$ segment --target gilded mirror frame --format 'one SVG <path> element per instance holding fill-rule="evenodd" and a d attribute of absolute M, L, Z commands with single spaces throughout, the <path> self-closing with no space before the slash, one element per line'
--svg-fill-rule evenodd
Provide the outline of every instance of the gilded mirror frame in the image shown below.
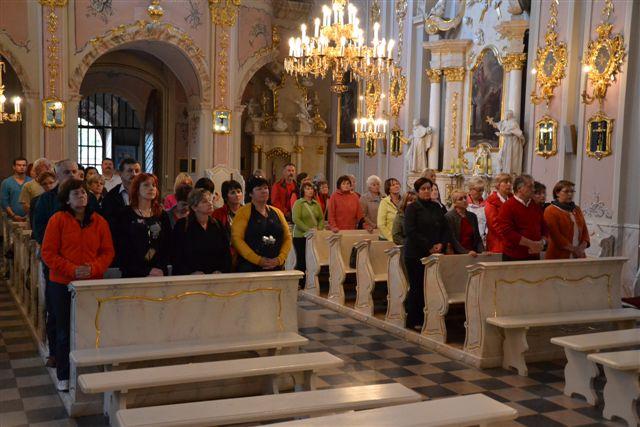
<path fill-rule="evenodd" d="M 540 156 L 544 157 L 545 159 L 557 154 L 558 126 L 558 122 L 549 115 L 545 115 L 535 123 L 535 153 Z M 549 134 L 550 134 L 550 145 L 547 149 L 547 142 L 542 139 L 543 132 Z M 542 142 L 545 146 L 541 146 Z M 551 126 L 549 132 L 549 125 Z"/>
<path fill-rule="evenodd" d="M 65 127 L 66 123 L 65 113 L 66 107 L 66 103 L 60 99 L 56 97 L 50 97 L 52 98 L 47 98 L 42 101 L 42 123 L 43 127 L 48 128 L 54 129 L 61 128 Z M 50 118 L 48 114 L 49 111 L 59 111 L 60 116 L 60 120 L 56 120 L 55 115 L 58 113 L 53 113 L 53 117 Z M 52 108 L 54 105 L 58 107 L 54 109 Z"/>
<path fill-rule="evenodd" d="M 390 104 L 391 116 L 398 117 L 401 109 L 405 101 L 406 97 L 407 85 L 407 81 L 405 76 L 401 74 L 400 69 L 396 68 L 393 77 L 390 82 L 389 89 L 389 100 Z"/>
<path fill-rule="evenodd" d="M 598 36 L 595 40 L 589 40 L 584 58 L 583 63 L 588 71 L 588 79 L 591 83 L 593 95 L 588 95 L 586 86 L 581 98 L 585 104 L 590 104 L 596 99 L 600 101 L 604 100 L 608 88 L 615 79 L 616 75 L 622 70 L 622 65 L 626 55 L 624 43 L 624 38 L 622 34 L 612 34 L 613 25 L 608 23 L 602 23 L 596 29 Z M 609 54 L 609 58 L 603 70 L 599 72 L 599 53 L 602 48 L 606 48 Z"/>
<path fill-rule="evenodd" d="M 612 154 L 612 137 L 614 125 L 614 119 L 607 117 L 603 112 L 599 111 L 587 121 L 587 141 L 585 149 L 587 156 L 600 160 Z M 605 133 L 603 144 L 594 150 L 592 150 L 592 134 L 598 130 L 592 130 L 592 126 L 597 123 L 606 124 L 606 129 L 601 132 Z"/>
<path fill-rule="evenodd" d="M 469 71 L 468 87 L 467 116 L 467 130 L 465 150 L 467 152 L 474 152 L 477 147 L 471 147 L 472 102 L 473 94 L 473 78 L 474 74 L 482 62 L 485 56 L 488 52 L 492 52 L 498 63 L 502 67 L 503 73 L 501 88 L 501 96 L 500 115 L 499 120 L 502 120 L 505 114 L 506 106 L 506 93 L 507 73 L 504 68 L 504 63 L 503 58 L 495 47 L 491 45 L 485 48 L 479 53 Z M 491 152 L 498 152 L 504 143 L 504 139 L 501 135 L 498 139 L 498 147 L 492 147 Z"/>
<path fill-rule="evenodd" d="M 552 17 L 545 36 L 545 44 L 537 49 L 536 58 L 534 64 L 534 69 L 536 70 L 535 85 L 534 89 L 531 93 L 530 97 L 532 104 L 538 104 L 544 101 L 548 104 L 554 95 L 554 89 L 559 86 L 566 75 L 566 70 L 568 58 L 567 47 L 566 43 L 558 41 L 558 34 L 555 30 L 556 17 L 552 13 Z M 547 73 L 545 65 L 549 53 L 555 61 L 554 66 L 550 73 Z M 552 2 L 552 8 L 556 10 L 557 16 L 557 8 L 555 2 Z"/>

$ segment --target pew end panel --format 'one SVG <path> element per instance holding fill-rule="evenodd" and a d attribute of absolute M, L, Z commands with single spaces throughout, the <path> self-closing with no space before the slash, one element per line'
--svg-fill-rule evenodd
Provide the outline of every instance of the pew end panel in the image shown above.
<path fill-rule="evenodd" d="M 406 312 L 404 307 L 404 303 L 408 290 L 408 281 L 405 274 L 402 256 L 402 246 L 394 246 L 384 251 L 388 255 L 387 270 L 387 285 L 388 289 L 387 302 L 387 309 L 385 317 L 385 321 L 400 327 L 404 327 L 406 320 Z"/>
<path fill-rule="evenodd" d="M 357 255 L 356 267 L 357 293 L 356 301 L 354 306 L 355 310 L 362 313 L 370 316 L 374 316 L 374 303 L 372 293 L 375 287 L 376 282 L 387 282 L 387 262 L 385 262 L 387 257 L 385 251 L 393 247 L 393 242 L 385 241 L 373 241 L 368 239 L 359 242 L 354 245 Z"/>
<path fill-rule="evenodd" d="M 468 277 L 465 302 L 466 330 L 464 349 L 482 367 L 501 366 L 503 353 L 502 347 L 504 335 L 498 327 L 486 323 L 487 318 L 507 316 L 533 315 L 579 311 L 615 309 L 621 307 L 621 273 L 625 258 L 613 257 L 609 258 L 514 262 L 484 262 L 467 267 Z M 577 333 L 585 325 L 584 321 L 581 326 L 536 328 L 529 336 L 532 351 L 526 356 L 530 360 L 548 360 L 562 355 L 558 348 L 550 345 L 550 337 Z"/>
<path fill-rule="evenodd" d="M 329 250 L 329 290 L 328 299 L 340 305 L 345 305 L 344 283 L 347 274 L 356 272 L 356 270 L 349 267 L 349 261 L 352 249 L 355 244 L 366 239 L 378 239 L 378 234 L 360 230 L 350 230 L 332 234 L 327 238 Z"/>
<path fill-rule="evenodd" d="M 306 243 L 305 241 L 306 248 L 305 255 L 306 267 L 305 290 L 314 295 L 319 295 L 319 281 L 318 276 L 322 266 L 329 266 L 329 248 L 327 238 L 333 233 L 329 230 L 319 230 L 313 229 L 305 233 Z"/>

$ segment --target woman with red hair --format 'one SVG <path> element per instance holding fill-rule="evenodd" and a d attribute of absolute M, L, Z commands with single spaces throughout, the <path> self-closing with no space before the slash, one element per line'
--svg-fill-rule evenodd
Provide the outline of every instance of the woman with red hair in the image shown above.
<path fill-rule="evenodd" d="M 171 228 L 169 218 L 160 203 L 160 193 L 156 176 L 152 174 L 143 173 L 136 176 L 131 184 L 130 205 L 123 210 L 117 219 L 114 235 L 114 240 L 118 257 L 121 261 L 120 268 L 123 277 L 133 277 L 162 276 L 167 274 L 167 267 L 170 255 L 169 243 Z"/>

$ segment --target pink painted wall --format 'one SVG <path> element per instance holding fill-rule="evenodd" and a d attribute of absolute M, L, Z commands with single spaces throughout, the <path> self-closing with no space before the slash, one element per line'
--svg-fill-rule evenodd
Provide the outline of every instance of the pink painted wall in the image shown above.
<path fill-rule="evenodd" d="M 238 40 L 238 63 L 241 68 L 252 55 L 259 50 L 272 45 L 271 37 L 272 29 L 271 16 L 263 10 L 251 7 L 242 6 L 240 10 L 238 20 L 238 31 L 240 36 Z M 282 39 L 280 42 L 286 44 L 286 39 Z"/>
<path fill-rule="evenodd" d="M 29 38 L 28 12 L 27 12 L 28 2 L 23 0 L 2 0 L 0 3 L 0 34 L 6 34 L 15 45 L 30 49 L 34 49 L 33 42 Z"/>
<path fill-rule="evenodd" d="M 139 20 L 150 20 L 147 11 L 149 0 L 139 0 L 113 1 L 110 8 L 106 8 L 99 12 L 91 7 L 91 0 L 75 0 L 75 34 L 76 52 L 82 51 L 90 39 L 97 37 L 120 25 L 132 24 Z M 195 44 L 206 50 L 208 43 L 209 12 L 207 3 L 202 1 L 170 0 L 164 0 L 160 3 L 164 11 L 164 15 L 161 21 L 163 23 L 169 23 L 183 30 L 193 39 Z"/>

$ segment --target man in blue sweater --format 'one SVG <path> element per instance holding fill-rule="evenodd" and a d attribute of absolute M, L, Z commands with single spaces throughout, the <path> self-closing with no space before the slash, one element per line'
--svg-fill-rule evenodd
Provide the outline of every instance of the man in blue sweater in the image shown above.
<path fill-rule="evenodd" d="M 13 160 L 13 175 L 3 180 L 0 186 L 0 205 L 6 212 L 9 218 L 13 221 L 21 222 L 26 221 L 26 213 L 19 200 L 20 193 L 25 183 L 31 181 L 30 177 L 26 176 L 27 160 L 21 157 Z"/>

